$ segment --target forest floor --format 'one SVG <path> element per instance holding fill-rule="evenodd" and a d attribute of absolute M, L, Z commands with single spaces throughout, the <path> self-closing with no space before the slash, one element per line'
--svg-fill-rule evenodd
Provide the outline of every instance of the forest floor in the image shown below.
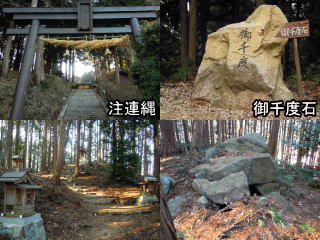
<path fill-rule="evenodd" d="M 241 110 L 217 108 L 212 106 L 210 103 L 202 101 L 195 101 L 191 99 L 194 81 L 166 81 L 161 84 L 160 93 L 160 117 L 164 120 L 174 120 L 178 119 L 182 120 L 199 119 L 220 119 L 224 120 L 233 119 L 274 119 L 274 115 L 270 114 L 265 118 L 262 117 L 254 118 L 251 108 Z M 304 85 L 303 99 L 320 101 L 320 84 L 312 81 L 303 81 L 303 87 Z M 288 88 L 293 92 L 295 96 L 297 95 L 296 84 L 294 83 L 289 83 Z M 287 119 L 287 117 L 282 116 L 278 119 Z M 317 108 L 317 116 L 319 116 L 320 110 Z M 300 118 L 301 119 L 313 119 L 308 117 Z"/>
<path fill-rule="evenodd" d="M 74 179 L 68 176 L 62 177 L 62 184 L 56 187 L 54 198 L 49 195 L 52 188 L 50 180 L 51 175 L 44 173 L 37 174 L 33 176 L 35 183 L 44 186 L 36 198 L 36 211 L 41 213 L 46 231 L 48 240 L 77 240 L 81 239 L 86 240 L 92 239 L 103 240 L 111 240 L 134 239 L 138 240 L 149 239 L 159 239 L 159 229 L 160 223 L 159 206 L 145 207 L 139 207 L 135 206 L 135 199 L 139 196 L 140 191 L 137 187 L 124 184 L 118 184 L 114 182 L 106 183 L 106 178 L 105 169 L 101 166 L 96 166 L 88 168 L 89 174 L 83 172 L 78 178 Z"/>
<path fill-rule="evenodd" d="M 257 207 L 256 202 L 259 196 L 255 195 L 233 203 L 222 209 L 213 206 L 210 202 L 206 205 L 202 205 L 195 202 L 201 196 L 192 189 L 191 185 L 193 178 L 189 173 L 189 169 L 195 165 L 200 156 L 194 155 L 188 156 L 179 156 L 162 159 L 160 169 L 162 175 L 166 175 L 172 177 L 176 182 L 175 186 L 170 191 L 167 196 L 167 199 L 180 195 L 188 194 L 188 201 L 183 205 L 182 210 L 174 219 L 175 228 L 184 235 L 184 239 L 204 240 L 225 239 L 243 240 L 247 239 L 276 240 L 289 240 L 293 239 L 306 240 L 313 240 L 320 239 L 320 189 L 311 188 L 304 182 L 292 182 L 289 187 L 281 187 L 280 192 L 293 207 L 292 211 L 285 210 L 276 202 L 270 202 L 269 206 Z M 272 213 L 280 215 L 272 218 Z"/>

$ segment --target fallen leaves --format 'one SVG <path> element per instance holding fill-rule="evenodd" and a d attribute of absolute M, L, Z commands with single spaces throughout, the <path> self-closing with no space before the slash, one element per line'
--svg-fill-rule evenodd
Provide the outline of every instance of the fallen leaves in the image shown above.
<path fill-rule="evenodd" d="M 169 81 L 161 84 L 160 93 L 160 118 L 163 120 L 179 120 L 202 119 L 228 120 L 235 119 L 273 119 L 275 118 L 273 114 L 269 114 L 266 118 L 261 117 L 257 118 L 254 117 L 250 106 L 245 109 L 227 109 L 214 107 L 211 103 L 204 101 L 198 101 L 192 100 L 193 82 L 189 81 L 187 82 Z M 307 82 L 305 84 L 305 89 L 314 89 L 311 91 L 304 90 L 304 99 L 310 100 L 319 98 L 319 87 L 309 86 Z M 314 119 L 314 117 L 303 117 L 297 119 Z M 282 116 L 276 119 L 288 119 L 286 116 Z M 289 119 L 295 119 L 294 117 Z"/>

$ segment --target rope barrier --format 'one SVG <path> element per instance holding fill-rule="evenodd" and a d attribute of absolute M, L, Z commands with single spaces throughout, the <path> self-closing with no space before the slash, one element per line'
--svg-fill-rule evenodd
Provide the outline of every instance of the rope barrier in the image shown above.
<path fill-rule="evenodd" d="M 120 38 L 116 38 L 100 40 L 93 40 L 89 41 L 85 40 L 63 40 L 44 38 L 40 38 L 37 40 L 43 41 L 47 43 L 77 49 L 96 49 L 110 47 L 121 45 L 129 41 L 129 37 L 130 36 L 126 35 Z"/>

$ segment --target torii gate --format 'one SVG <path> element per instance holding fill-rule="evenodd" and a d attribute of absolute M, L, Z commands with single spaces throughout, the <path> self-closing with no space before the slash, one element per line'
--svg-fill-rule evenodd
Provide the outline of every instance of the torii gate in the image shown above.
<path fill-rule="evenodd" d="M 24 28 L 9 28 L 6 32 L 7 35 L 28 35 L 28 39 L 25 48 L 20 72 L 15 94 L 14 101 L 10 116 L 11 120 L 21 119 L 24 107 L 29 81 L 31 69 L 34 61 L 34 57 L 38 35 L 72 35 L 79 34 L 86 35 L 90 34 L 94 35 L 117 34 L 133 34 L 134 41 L 140 41 L 140 28 L 139 19 L 152 19 L 157 18 L 156 12 L 160 10 L 160 6 L 136 6 L 114 7 L 93 7 L 88 0 L 78 1 L 78 7 L 68 8 L 3 8 L 3 12 L 11 19 L 19 23 L 19 26 L 24 25 Z M 73 22 L 77 21 L 77 27 L 69 28 L 65 27 L 61 28 L 42 27 L 39 23 L 49 25 L 57 25 L 57 21 L 69 21 Z M 94 27 L 95 24 L 106 20 L 124 25 L 121 27 Z M 25 26 L 31 22 L 31 27 Z"/>

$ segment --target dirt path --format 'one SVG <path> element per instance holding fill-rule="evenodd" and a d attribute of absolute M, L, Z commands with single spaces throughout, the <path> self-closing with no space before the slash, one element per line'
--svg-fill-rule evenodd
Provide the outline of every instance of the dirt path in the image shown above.
<path fill-rule="evenodd" d="M 159 213 L 159 207 L 145 208 L 138 207 L 132 204 L 121 206 L 112 199 L 105 196 L 97 195 L 91 195 L 96 193 L 94 192 L 86 192 L 86 186 L 77 186 L 77 188 L 83 190 L 83 193 L 77 193 L 82 197 L 81 208 L 87 209 L 87 215 L 86 224 L 81 226 L 80 231 L 78 234 L 82 239 L 86 240 L 93 239 L 98 240 L 135 239 L 157 239 L 156 234 L 151 234 L 155 231 L 150 231 L 150 229 L 155 228 L 155 229 L 159 228 L 159 223 L 157 220 Z M 68 186 L 71 189 L 78 190 L 71 186 Z"/>

